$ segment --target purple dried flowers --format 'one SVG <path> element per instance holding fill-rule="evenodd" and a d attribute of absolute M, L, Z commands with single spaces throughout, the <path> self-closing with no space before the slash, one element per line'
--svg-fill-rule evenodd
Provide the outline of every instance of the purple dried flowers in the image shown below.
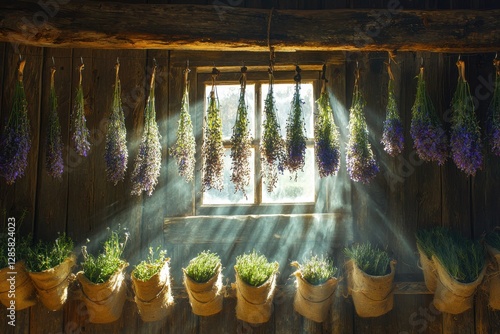
<path fill-rule="evenodd" d="M 202 148 L 203 173 L 202 186 L 202 190 L 203 192 L 211 189 L 222 190 L 224 186 L 223 178 L 224 164 L 224 152 L 222 128 L 222 123 L 218 101 L 215 96 L 215 79 L 219 71 L 215 68 L 213 70 L 213 84 L 209 99 L 209 103 L 205 117 L 204 128 L 204 140 Z"/>
<path fill-rule="evenodd" d="M 494 90 L 492 99 L 489 107 L 488 124 L 489 128 L 488 134 L 490 138 L 490 144 L 492 153 L 497 156 L 500 156 L 500 60 L 495 58 L 493 62 L 496 68 L 496 76 Z"/>
<path fill-rule="evenodd" d="M 73 112 L 72 117 L 72 138 L 75 145 L 75 149 L 78 154 L 85 157 L 87 156 L 90 150 L 90 133 L 87 127 L 84 106 L 84 98 L 82 84 L 82 71 L 85 65 L 81 64 L 79 68 L 80 78 L 75 99 Z"/>
<path fill-rule="evenodd" d="M 359 72 L 358 71 L 355 85 L 354 86 L 352 105 L 350 109 L 349 130 L 349 138 L 346 155 L 347 165 L 347 170 L 350 177 L 353 181 L 365 183 L 369 183 L 376 175 L 379 171 L 379 168 L 374 158 L 374 155 L 369 142 L 367 124 L 363 112 L 365 104 L 364 100 L 358 87 Z"/>
<path fill-rule="evenodd" d="M 231 151 L 232 167 L 231 180 L 233 183 L 235 188 L 235 192 L 240 191 L 246 196 L 246 191 L 245 189 L 249 184 L 251 177 L 250 161 L 251 153 L 251 144 L 252 140 L 250 132 L 247 107 L 245 100 L 246 76 L 246 67 L 242 68 L 241 88 L 235 126 L 234 124 L 231 140 Z"/>
<path fill-rule="evenodd" d="M 144 128 L 138 154 L 135 160 L 135 166 L 131 176 L 132 182 L 132 195 L 140 195 L 143 191 L 151 196 L 158 182 L 158 178 L 160 174 L 161 164 L 161 151 L 160 136 L 156 120 L 155 101 L 155 86 L 154 84 L 156 72 L 156 67 L 155 65 L 151 78 L 150 91 L 145 110 Z"/>
<path fill-rule="evenodd" d="M 316 102 L 318 106 L 315 116 L 314 137 L 315 135 L 315 155 L 320 177 L 326 177 L 330 175 L 334 175 L 338 172 L 340 165 L 340 150 L 339 131 L 334 121 L 333 112 L 326 89 L 325 88 Z"/>
<path fill-rule="evenodd" d="M 2 148 L 0 151 L 0 173 L 5 179 L 8 184 L 13 184 L 19 178 L 23 176 L 28 163 L 28 156 L 31 146 L 30 123 L 28 118 L 27 101 L 22 80 L 25 61 L 20 62 L 18 70 L 18 79 L 15 86 L 14 92 L 12 109 L 5 127 L 0 141 Z"/>
<path fill-rule="evenodd" d="M 126 138 L 127 133 L 125 123 L 125 116 L 122 108 L 121 93 L 121 84 L 118 76 L 119 64 L 116 64 L 116 74 L 112 108 L 111 114 L 108 121 L 104 156 L 106 164 L 106 169 L 108 181 L 112 182 L 115 186 L 119 181 L 123 181 L 126 172 L 128 160 L 128 154 Z"/>
<path fill-rule="evenodd" d="M 481 168 L 483 160 L 481 137 L 479 124 L 474 111 L 475 107 L 472 98 L 469 85 L 465 78 L 465 63 L 460 60 L 457 63 L 460 74 L 455 93 L 452 102 L 453 113 L 451 131 L 451 148 L 453 160 L 458 168 L 469 175 L 474 176 L 477 170 Z"/>
<path fill-rule="evenodd" d="M 54 77 L 56 70 L 53 66 L 51 69 L 51 78 L 49 96 L 49 124 L 46 143 L 47 147 L 45 161 L 48 174 L 54 178 L 61 179 L 64 170 L 64 166 L 62 154 L 62 145 L 61 128 L 57 110 L 58 108 L 58 104 L 54 82 Z"/>
<path fill-rule="evenodd" d="M 388 100 L 386 110 L 386 118 L 383 125 L 383 133 L 381 142 L 384 146 L 384 150 L 391 156 L 396 156 L 402 153 L 404 147 L 404 143 L 403 128 L 399 114 L 395 97 L 394 88 L 394 80 L 390 77 L 388 84 Z"/>
<path fill-rule="evenodd" d="M 416 98 L 412 110 L 412 118 L 410 132 L 412 138 L 414 142 L 414 147 L 418 154 L 419 158 L 425 161 L 436 161 L 440 165 L 444 164 L 448 155 L 448 138 L 436 114 L 431 100 L 426 91 L 424 76 L 424 68 L 421 67 L 418 77 Z"/>
<path fill-rule="evenodd" d="M 190 69 L 186 69 L 185 74 L 185 86 L 181 105 L 181 109 L 178 124 L 177 137 L 175 145 L 170 150 L 170 155 L 176 159 L 179 175 L 185 179 L 188 182 L 192 181 L 194 177 L 195 163 L 195 153 L 196 149 L 195 144 L 195 140 L 191 118 L 189 111 L 189 87 L 187 81 L 187 75 Z"/>

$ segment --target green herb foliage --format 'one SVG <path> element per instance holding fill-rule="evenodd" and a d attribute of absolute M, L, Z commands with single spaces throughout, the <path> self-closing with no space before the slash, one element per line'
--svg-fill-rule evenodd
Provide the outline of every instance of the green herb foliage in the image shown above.
<path fill-rule="evenodd" d="M 83 269 L 84 275 L 92 282 L 96 284 L 106 282 L 125 262 L 121 257 L 129 237 L 128 233 L 124 233 L 124 235 L 120 235 L 118 231 L 110 231 L 110 236 L 103 242 L 103 251 L 96 256 L 89 254 L 88 255 L 86 246 L 82 246 L 82 254 L 85 262 L 81 263 Z"/>
<path fill-rule="evenodd" d="M 257 253 L 255 250 L 250 253 L 237 256 L 236 261 L 235 269 L 242 280 L 248 284 L 254 286 L 259 286 L 266 282 L 271 276 L 277 272 L 279 265 L 277 262 L 270 263 L 264 255 Z"/>
<path fill-rule="evenodd" d="M 305 164 L 306 143 L 305 124 L 302 108 L 303 102 L 300 97 L 300 82 L 296 82 L 293 98 L 291 105 L 291 109 L 288 116 L 286 126 L 286 139 L 285 143 L 286 155 L 286 166 L 291 174 L 295 173 L 295 179 L 297 179 L 297 172 L 302 171 Z"/>
<path fill-rule="evenodd" d="M 498 250 L 500 250 L 500 233 L 499 229 L 494 231 L 487 234 L 485 239 L 488 245 Z"/>
<path fill-rule="evenodd" d="M 73 251 L 74 244 L 71 238 L 64 234 L 60 234 L 54 241 L 50 242 L 39 241 L 27 250 L 27 254 L 25 261 L 27 269 L 32 272 L 40 272 L 57 266 L 65 261 L 70 256 Z"/>
<path fill-rule="evenodd" d="M 155 250 L 151 247 L 149 247 L 149 252 L 147 260 L 143 260 L 138 264 L 133 272 L 134 277 L 139 280 L 143 281 L 147 281 L 156 274 L 160 272 L 165 263 L 166 257 L 166 250 L 159 250 L 159 247 Z"/>
<path fill-rule="evenodd" d="M 369 275 L 376 276 L 382 276 L 387 275 L 390 271 L 390 258 L 387 252 L 376 247 L 375 247 L 368 243 L 354 245 L 349 248 L 345 248 L 344 252 L 346 256 L 353 260 L 360 269 Z"/>
<path fill-rule="evenodd" d="M 189 264 L 185 270 L 187 276 L 199 283 L 203 283 L 209 280 L 216 274 L 217 268 L 221 264 L 220 258 L 217 254 L 209 251 L 203 251 L 190 261 Z"/>
<path fill-rule="evenodd" d="M 337 268 L 333 265 L 333 261 L 327 257 L 313 255 L 308 259 L 301 265 L 299 265 L 299 270 L 301 273 L 303 278 L 309 283 L 313 285 L 319 285 L 324 283 L 331 278 L 333 278 L 337 271 Z"/>

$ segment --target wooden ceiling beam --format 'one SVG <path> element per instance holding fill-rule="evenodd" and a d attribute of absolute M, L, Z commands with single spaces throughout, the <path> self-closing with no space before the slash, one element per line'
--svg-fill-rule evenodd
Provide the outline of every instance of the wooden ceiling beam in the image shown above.
<path fill-rule="evenodd" d="M 16 1 L 12 3 L 0 5 L 0 41 L 44 47 L 111 49 L 167 49 L 171 50 L 268 51 L 268 32 L 270 44 L 278 51 L 400 51 L 469 52 L 492 52 L 500 49 L 500 10 L 477 11 L 473 10 L 432 11 L 402 10 L 397 8 L 395 0 L 391 8 L 372 10 L 269 10 L 224 6 L 129 4 L 107 2 L 54 0 L 37 2 Z"/>

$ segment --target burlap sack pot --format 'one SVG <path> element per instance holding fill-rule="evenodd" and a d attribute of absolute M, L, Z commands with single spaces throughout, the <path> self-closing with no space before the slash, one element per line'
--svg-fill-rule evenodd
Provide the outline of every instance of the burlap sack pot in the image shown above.
<path fill-rule="evenodd" d="M 496 270 L 489 278 L 489 307 L 495 310 L 500 310 L 500 251 L 488 245 L 486 245 L 488 252 L 494 261 L 495 266 Z"/>
<path fill-rule="evenodd" d="M 237 319 L 253 324 L 261 324 L 269 321 L 271 315 L 273 310 L 273 299 L 275 291 L 276 279 L 276 273 L 272 274 L 266 282 L 257 287 L 249 285 L 242 280 L 236 270 L 236 283 L 233 287 L 236 289 L 237 297 L 236 313 Z"/>
<path fill-rule="evenodd" d="M 308 282 L 302 277 L 301 271 L 297 271 L 293 274 L 296 276 L 297 288 L 294 299 L 294 307 L 295 311 L 310 320 L 320 323 L 326 321 L 334 296 L 335 290 L 338 283 L 338 278 L 331 278 L 324 283 L 319 285 L 313 285 Z"/>
<path fill-rule="evenodd" d="M 108 323 L 116 321 L 120 318 L 126 297 L 127 286 L 126 286 L 124 269 L 128 266 L 128 262 L 119 268 L 106 282 L 97 284 L 93 283 L 87 279 L 82 271 L 77 273 L 77 278 L 81 285 L 82 289 L 83 299 L 89 314 L 89 322 L 94 323 Z"/>
<path fill-rule="evenodd" d="M 361 317 L 377 317 L 387 313 L 393 309 L 393 283 L 395 272 L 396 260 L 390 261 L 390 273 L 383 276 L 376 276 L 368 275 L 359 268 L 353 260 L 347 261 L 348 277 L 348 286 L 349 292 L 352 296 L 356 312 Z"/>
<path fill-rule="evenodd" d="M 147 281 L 142 281 L 135 278 L 133 271 L 131 277 L 132 277 L 133 289 L 135 293 L 134 299 L 137 305 L 141 319 L 145 322 L 152 322 L 164 319 L 169 313 L 173 304 L 173 299 L 171 291 L 169 269 L 169 259 L 167 259 L 158 273 L 154 275 Z"/>
<path fill-rule="evenodd" d="M 23 261 L 19 261 L 14 264 L 13 269 L 6 267 L 0 270 L 0 301 L 4 306 L 9 307 L 11 300 L 9 296 L 10 286 L 10 281 L 7 280 L 13 276 L 15 276 L 15 305 L 16 311 L 22 310 L 30 307 L 36 304 L 35 288 L 27 272 Z M 8 273 L 15 273 L 15 275 Z"/>
<path fill-rule="evenodd" d="M 186 273 L 185 269 L 183 269 L 184 275 L 184 284 L 186 288 L 193 313 L 200 316 L 210 316 L 219 313 L 222 309 L 223 304 L 222 283 L 222 275 L 221 273 L 222 267 L 220 263 L 216 269 L 216 274 L 205 283 L 199 283 L 190 278 Z"/>
<path fill-rule="evenodd" d="M 431 258 L 430 260 L 417 243 L 417 247 L 419 254 L 419 259 L 423 272 L 425 285 L 430 292 L 434 293 L 436 289 L 438 277 L 437 276 L 437 271 Z"/>
<path fill-rule="evenodd" d="M 437 310 L 446 313 L 455 314 L 459 314 L 473 307 L 473 300 L 476 289 L 482 281 L 487 267 L 485 265 L 476 281 L 469 283 L 463 283 L 459 282 L 450 276 L 437 257 L 433 255 L 432 259 L 437 269 L 438 277 L 437 287 L 434 296 L 433 303 Z"/>
<path fill-rule="evenodd" d="M 76 261 L 76 257 L 73 254 L 57 266 L 40 272 L 30 272 L 29 275 L 36 289 L 37 293 L 39 299 L 46 308 L 52 311 L 56 311 L 62 308 L 67 299 L 68 293 L 69 278 Z"/>

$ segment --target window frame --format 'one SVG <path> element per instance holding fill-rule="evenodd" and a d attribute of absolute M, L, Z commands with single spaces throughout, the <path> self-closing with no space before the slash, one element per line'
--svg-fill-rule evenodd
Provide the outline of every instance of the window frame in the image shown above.
<path fill-rule="evenodd" d="M 205 87 L 212 83 L 210 73 L 197 73 L 196 97 L 195 132 L 199 134 L 199 148 L 196 153 L 197 167 L 195 173 L 195 215 L 251 215 L 274 214 L 299 214 L 324 213 L 327 209 L 323 206 L 317 207 L 319 191 L 326 181 L 320 178 L 318 174 L 316 163 L 314 161 L 315 177 L 315 195 L 314 202 L 284 203 L 262 203 L 262 183 L 260 155 L 259 149 L 262 132 L 262 127 L 257 125 L 262 124 L 263 107 L 262 102 L 262 95 L 268 92 L 262 92 L 261 86 L 269 82 L 268 72 L 254 72 L 250 70 L 247 74 L 247 84 L 255 84 L 255 132 L 252 144 L 255 154 L 254 178 L 255 186 L 255 203 L 239 204 L 202 204 L 203 194 L 201 190 L 202 163 L 201 154 L 201 147 L 203 139 L 203 128 L 206 103 L 205 102 Z M 320 71 L 308 70 L 301 73 L 303 83 L 313 83 L 313 98 L 315 102 L 320 95 Z M 222 71 L 217 81 L 216 85 L 231 84 L 239 84 L 240 72 L 224 72 L 224 68 L 218 68 Z M 274 84 L 287 83 L 293 83 L 294 71 L 275 72 L 274 79 Z M 307 147 L 314 146 L 314 139 L 307 139 Z M 228 141 L 224 141 L 224 148 L 230 148 Z M 317 108 L 314 104 L 313 111 Z"/>

